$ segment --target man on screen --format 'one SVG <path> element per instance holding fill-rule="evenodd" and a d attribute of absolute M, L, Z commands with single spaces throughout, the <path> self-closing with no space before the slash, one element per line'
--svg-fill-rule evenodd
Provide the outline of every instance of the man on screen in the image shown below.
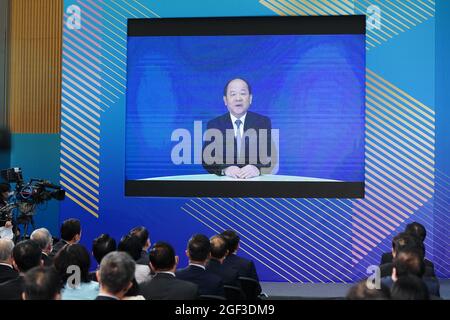
<path fill-rule="evenodd" d="M 203 166 L 210 173 L 240 179 L 248 179 L 256 177 L 264 173 L 264 169 L 271 168 L 271 149 L 272 145 L 271 132 L 271 120 L 267 117 L 248 111 L 253 99 L 251 86 L 247 81 L 241 78 L 236 78 L 229 81 L 224 88 L 224 92 L 223 101 L 229 112 L 211 120 L 207 124 L 207 131 L 205 135 L 205 143 L 203 147 Z"/>

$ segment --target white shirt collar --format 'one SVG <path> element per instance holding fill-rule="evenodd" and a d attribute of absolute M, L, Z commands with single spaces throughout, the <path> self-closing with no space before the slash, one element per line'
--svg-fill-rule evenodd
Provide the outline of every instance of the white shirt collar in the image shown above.
<path fill-rule="evenodd" d="M 233 115 L 230 113 L 231 120 L 234 126 L 236 125 L 235 123 L 238 118 Z M 240 118 L 239 117 L 239 121 L 240 119 L 242 123 L 242 129 L 244 126 L 247 113 Z"/>
<path fill-rule="evenodd" d="M 0 265 L 7 266 L 11 268 L 12 270 L 13 268 L 13 266 L 9 264 L 5 263 L 0 263 Z"/>
<path fill-rule="evenodd" d="M 206 267 L 203 265 L 193 263 L 189 263 L 190 266 L 194 266 L 202 268 L 204 270 L 206 270 Z"/>
<path fill-rule="evenodd" d="M 156 274 L 168 274 L 173 276 L 174 277 L 176 276 L 175 273 L 168 271 L 157 271 Z"/>

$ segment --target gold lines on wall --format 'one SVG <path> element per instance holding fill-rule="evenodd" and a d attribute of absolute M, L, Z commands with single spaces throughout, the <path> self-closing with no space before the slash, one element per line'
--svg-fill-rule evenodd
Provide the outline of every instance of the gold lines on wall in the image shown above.
<path fill-rule="evenodd" d="M 12 0 L 10 6 L 10 33 L 8 97 L 9 105 L 9 124 L 13 133 L 60 133 L 60 125 L 61 96 L 62 40 L 63 0 Z"/>

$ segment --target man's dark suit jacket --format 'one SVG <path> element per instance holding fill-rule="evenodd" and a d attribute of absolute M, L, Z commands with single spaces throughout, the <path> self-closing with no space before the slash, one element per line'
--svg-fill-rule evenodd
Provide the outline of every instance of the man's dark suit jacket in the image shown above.
<path fill-rule="evenodd" d="M 223 281 L 224 285 L 228 285 L 237 287 L 241 287 L 238 279 L 239 275 L 238 271 L 227 265 L 221 264 L 218 260 L 212 259 L 211 258 L 206 267 L 206 270 L 211 272 L 221 277 Z"/>
<path fill-rule="evenodd" d="M 99 295 L 100 296 L 97 296 L 95 300 L 108 301 L 114 301 L 119 300 L 112 297 L 107 296 L 103 296 Z"/>
<path fill-rule="evenodd" d="M 233 165 L 237 166 L 241 168 L 249 164 L 255 165 L 259 169 L 266 167 L 271 167 L 271 162 L 267 163 L 260 158 L 259 151 L 259 130 L 266 129 L 268 134 L 267 139 L 268 155 L 271 156 L 271 120 L 267 117 L 248 111 L 246 115 L 244 126 L 244 133 L 250 129 L 255 129 L 258 137 L 258 143 L 256 144 L 257 156 L 256 161 L 250 161 L 249 152 L 249 139 L 245 139 L 245 158 L 242 164 L 238 164 L 236 143 L 236 139 L 234 139 L 234 158 L 233 163 L 227 163 L 226 140 L 226 129 L 234 130 L 232 121 L 229 113 L 227 113 L 211 120 L 207 124 L 207 129 L 218 129 L 222 133 L 223 139 L 222 154 L 214 155 L 222 160 L 222 164 L 206 164 L 203 160 L 203 166 L 209 173 L 221 175 L 223 169 Z M 207 145 L 215 141 L 204 143 L 203 150 L 205 149 Z M 244 141 L 242 143 L 244 146 Z"/>
<path fill-rule="evenodd" d="M 394 265 L 391 261 L 391 263 L 386 263 L 380 266 L 380 276 L 383 277 L 391 277 Z M 423 276 L 423 277 L 430 278 L 434 278 L 435 276 L 435 274 L 434 269 L 428 266 L 425 267 L 425 272 Z"/>
<path fill-rule="evenodd" d="M 16 278 L 0 284 L 0 300 L 22 300 L 22 293 L 24 290 L 24 280 L 22 276 L 19 276 Z"/>
<path fill-rule="evenodd" d="M 424 261 L 427 269 L 425 277 L 426 276 L 435 277 L 434 265 L 430 260 L 426 259 Z M 392 263 L 393 261 L 393 257 L 392 252 L 385 252 L 387 253 L 383 253 L 381 259 L 380 267 L 385 264 Z M 431 272 L 430 270 L 431 268 Z"/>
<path fill-rule="evenodd" d="M 252 278 L 259 282 L 259 278 L 257 274 L 255 266 L 253 262 L 253 261 L 238 256 L 234 254 L 231 254 L 225 259 L 223 264 L 226 266 L 230 267 L 238 271 L 239 276 Z M 261 288 L 260 287 L 259 293 L 261 292 Z"/>
<path fill-rule="evenodd" d="M 143 250 L 141 252 L 141 256 L 136 262 L 136 264 L 145 265 L 149 266 L 149 256 L 147 252 Z"/>
<path fill-rule="evenodd" d="M 42 258 L 44 265 L 44 266 L 49 267 L 47 266 L 52 266 L 53 264 L 53 260 L 47 255 L 43 253 L 42 254 Z"/>
<path fill-rule="evenodd" d="M 52 259 L 56 256 L 56 255 L 67 243 L 66 241 L 61 239 L 54 245 L 52 250 L 50 254 L 49 253 L 49 258 Z"/>
<path fill-rule="evenodd" d="M 140 294 L 144 296 L 146 300 L 194 300 L 198 298 L 199 294 L 199 290 L 198 285 L 194 284 L 194 283 L 178 279 L 171 274 L 161 273 L 157 273 L 153 279 L 144 282 L 140 284 Z"/>
<path fill-rule="evenodd" d="M 199 288 L 199 295 L 210 295 L 225 296 L 224 288 L 222 279 L 218 276 L 197 266 L 189 265 L 187 268 L 181 269 L 176 272 L 176 276 L 178 279 L 188 281 L 196 284 Z"/>
<path fill-rule="evenodd" d="M 10 280 L 16 279 L 19 275 L 19 273 L 11 267 L 4 265 L 0 265 L 0 283 L 2 283 L 6 282 Z"/>

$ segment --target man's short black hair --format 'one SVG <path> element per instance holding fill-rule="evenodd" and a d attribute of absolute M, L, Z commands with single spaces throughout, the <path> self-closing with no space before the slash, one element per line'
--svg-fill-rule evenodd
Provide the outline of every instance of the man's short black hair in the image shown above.
<path fill-rule="evenodd" d="M 20 242 L 14 247 L 13 252 L 13 258 L 20 272 L 25 272 L 41 264 L 42 256 L 42 252 L 38 244 L 31 240 L 25 240 Z"/>
<path fill-rule="evenodd" d="M 421 224 L 417 222 L 413 222 L 409 224 L 408 224 L 405 229 L 405 232 L 414 236 L 418 238 L 422 242 L 424 242 L 426 237 L 426 231 L 425 227 Z"/>
<path fill-rule="evenodd" d="M 240 239 L 239 235 L 234 231 L 232 230 L 227 230 L 221 233 L 222 237 L 223 236 L 227 243 L 227 247 L 229 251 L 228 253 L 229 255 L 236 251 L 239 245 Z"/>
<path fill-rule="evenodd" d="M 135 263 L 128 253 L 124 252 L 110 252 L 103 258 L 100 265 L 99 274 L 99 278 L 100 284 L 113 294 L 116 294 L 127 288 L 128 285 L 133 281 L 135 274 Z"/>
<path fill-rule="evenodd" d="M 146 245 L 147 241 L 149 238 L 149 232 L 147 228 L 143 226 L 139 226 L 134 228 L 130 231 L 130 235 L 134 235 L 135 236 L 140 240 L 141 244 L 142 248 L 143 247 Z"/>
<path fill-rule="evenodd" d="M 216 259 L 220 259 L 224 258 L 227 254 L 228 250 L 227 245 L 227 243 L 223 236 L 219 235 L 215 235 L 210 239 L 211 249 L 211 257 Z"/>
<path fill-rule="evenodd" d="M 158 271 L 166 271 L 172 269 L 175 264 L 175 252 L 173 248 L 169 243 L 162 242 L 158 242 L 153 245 L 149 252 L 149 259 L 154 268 Z"/>
<path fill-rule="evenodd" d="M 396 270 L 397 277 L 400 278 L 407 275 L 414 275 L 420 278 L 424 275 L 426 266 L 425 265 L 424 258 L 422 253 L 420 249 L 414 248 L 405 248 L 397 252 L 396 256 L 393 260 L 393 265 Z"/>
<path fill-rule="evenodd" d="M 62 283 L 59 275 L 54 268 L 50 267 L 45 267 L 37 266 L 27 271 L 24 277 L 24 291 L 26 300 L 51 300 L 55 299 L 56 295 L 60 293 L 62 287 Z"/>
<path fill-rule="evenodd" d="M 88 251 L 83 245 L 79 244 L 70 244 L 63 247 L 56 255 L 54 259 L 54 266 L 57 271 L 64 282 L 66 282 L 71 273 L 67 273 L 70 266 L 78 266 L 81 272 L 80 277 L 81 282 L 86 283 L 90 282 L 89 272 L 90 264 L 90 256 Z"/>
<path fill-rule="evenodd" d="M 70 241 L 77 235 L 81 233 L 81 225 L 79 220 L 77 219 L 72 218 L 64 221 L 61 227 L 60 234 L 61 232 L 61 238 L 66 241 Z"/>
<path fill-rule="evenodd" d="M 393 238 L 392 243 L 392 247 L 393 251 L 397 253 L 398 251 L 406 249 L 423 249 L 423 244 L 415 237 L 410 234 L 405 232 L 401 232 Z"/>
<path fill-rule="evenodd" d="M 346 296 L 346 299 L 351 300 L 390 300 L 390 292 L 389 288 L 385 285 L 381 283 L 380 289 L 370 289 L 367 285 L 367 280 L 364 280 L 351 287 Z"/>
<path fill-rule="evenodd" d="M 224 92 L 223 94 L 225 98 L 227 95 L 228 86 L 229 86 L 232 81 L 237 80 L 241 80 L 247 84 L 248 89 L 250 96 L 252 93 L 252 88 L 248 81 L 247 80 L 240 77 L 236 78 L 234 78 L 228 81 L 226 84 L 224 88 Z"/>
<path fill-rule="evenodd" d="M 392 300 L 429 300 L 430 298 L 429 291 L 426 285 L 423 280 L 416 276 L 412 275 L 407 275 L 398 279 L 393 285 L 391 289 L 391 296 Z"/>
<path fill-rule="evenodd" d="M 110 252 L 115 251 L 117 248 L 116 242 L 114 238 L 110 237 L 109 234 L 101 234 L 101 235 L 93 240 L 92 251 L 94 257 L 99 265 L 101 261 L 104 256 Z"/>
<path fill-rule="evenodd" d="M 211 249 L 210 242 L 208 238 L 204 235 L 200 234 L 194 234 L 190 239 L 188 243 L 188 249 L 190 260 L 202 262 L 208 259 Z"/>
<path fill-rule="evenodd" d="M 140 239 L 137 237 L 133 235 L 128 234 L 128 235 L 123 236 L 118 245 L 117 251 L 122 251 L 128 253 L 136 262 L 141 256 L 142 248 Z"/>

